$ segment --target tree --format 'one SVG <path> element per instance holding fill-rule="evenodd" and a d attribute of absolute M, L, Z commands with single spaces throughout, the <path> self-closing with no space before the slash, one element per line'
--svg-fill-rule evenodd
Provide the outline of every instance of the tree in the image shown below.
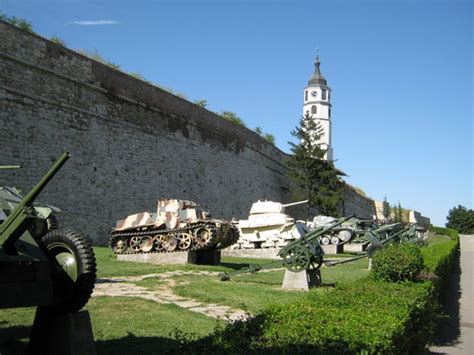
<path fill-rule="evenodd" d="M 270 143 L 274 145 L 275 145 L 276 140 L 274 135 L 269 133 L 264 133 L 263 138 L 269 142 Z"/>
<path fill-rule="evenodd" d="M 388 201 L 386 196 L 384 197 L 383 206 L 383 215 L 387 221 L 391 219 L 391 210 L 390 205 Z"/>
<path fill-rule="evenodd" d="M 315 122 L 308 114 L 300 119 L 299 125 L 291 133 L 299 142 L 297 144 L 290 142 L 292 154 L 287 161 L 289 175 L 296 185 L 295 198 L 309 199 L 309 206 L 317 208 L 320 213 L 332 216 L 340 216 L 343 202 L 342 190 L 344 183 L 340 177 L 340 173 L 336 170 L 332 161 L 327 161 L 323 160 L 326 151 L 317 142 L 323 135 L 323 129 L 320 124 Z"/>
<path fill-rule="evenodd" d="M 223 118 L 228 120 L 233 123 L 236 124 L 246 127 L 246 125 L 244 121 L 235 113 L 230 111 L 222 111 L 219 115 Z"/>
<path fill-rule="evenodd" d="M 196 100 L 195 103 L 197 106 L 204 108 L 206 108 L 206 107 L 208 104 L 207 100 L 203 99 L 199 99 L 201 100 Z"/>
<path fill-rule="evenodd" d="M 58 45 L 60 45 L 64 47 L 66 47 L 66 42 L 62 39 L 59 37 L 55 35 L 54 35 L 50 37 L 50 41 Z"/>
<path fill-rule="evenodd" d="M 255 132 L 261 136 L 262 136 L 263 132 L 263 129 L 261 127 L 257 126 L 256 128 L 255 126 Z"/>
<path fill-rule="evenodd" d="M 11 24 L 21 29 L 30 33 L 36 33 L 33 31 L 33 27 L 31 22 L 26 20 L 27 19 L 19 18 L 14 16 L 10 17 L 6 15 L 0 11 L 0 20 L 2 20 Z"/>
<path fill-rule="evenodd" d="M 462 205 L 458 205 L 458 206 L 451 209 L 448 213 L 446 227 L 455 229 L 462 233 L 470 234 L 474 234 L 474 209 L 468 209 Z"/>

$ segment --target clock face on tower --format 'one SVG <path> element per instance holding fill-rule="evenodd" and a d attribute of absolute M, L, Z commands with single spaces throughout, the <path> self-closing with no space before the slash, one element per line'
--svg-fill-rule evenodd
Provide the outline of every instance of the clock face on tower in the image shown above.
<path fill-rule="evenodd" d="M 318 94 L 317 91 L 312 91 L 311 94 L 313 97 L 317 97 Z"/>

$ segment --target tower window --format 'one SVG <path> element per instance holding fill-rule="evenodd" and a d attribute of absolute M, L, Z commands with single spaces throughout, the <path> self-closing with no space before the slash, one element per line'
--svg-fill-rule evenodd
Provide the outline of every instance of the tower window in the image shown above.
<path fill-rule="evenodd" d="M 306 111 L 306 116 L 309 116 L 309 110 Z"/>
<path fill-rule="evenodd" d="M 314 104 L 311 108 L 311 114 L 316 114 L 317 112 L 317 108 Z"/>
<path fill-rule="evenodd" d="M 308 99 L 308 91 L 305 91 L 305 101 L 309 100 Z"/>
<path fill-rule="evenodd" d="M 329 108 L 328 111 L 328 116 L 330 119 L 331 115 L 331 108 Z"/>
<path fill-rule="evenodd" d="M 327 98 L 327 90 L 323 89 L 322 92 L 322 100 L 326 100 Z"/>
<path fill-rule="evenodd" d="M 330 92 L 328 92 L 327 96 L 328 94 L 328 101 L 330 101 Z"/>

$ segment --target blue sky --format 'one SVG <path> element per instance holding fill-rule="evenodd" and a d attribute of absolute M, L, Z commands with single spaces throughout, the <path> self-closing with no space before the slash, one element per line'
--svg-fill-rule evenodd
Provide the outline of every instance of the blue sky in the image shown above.
<path fill-rule="evenodd" d="M 385 195 L 392 204 L 400 201 L 403 207 L 415 209 L 432 218 L 433 223 L 442 225 L 449 209 L 459 203 L 473 209 L 473 11 L 472 2 L 467 0 L 403 0 L 395 1 L 357 0 L 305 1 L 299 0 L 261 1 L 185 0 L 92 0 L 0 0 L 0 10 L 8 15 L 26 18 L 32 22 L 35 30 L 45 37 L 60 36 L 71 49 L 94 50 L 126 71 L 140 73 L 152 81 L 186 95 L 190 101 L 206 98 L 212 111 L 228 110 L 236 112 L 252 128 L 259 126 L 276 136 L 277 146 L 284 151 L 289 151 L 290 132 L 298 122 L 302 111 L 303 90 L 312 72 L 317 47 L 320 51 L 322 71 L 332 89 L 333 146 L 338 167 L 349 175 L 346 181 L 361 188 L 372 198 L 383 199 Z"/>

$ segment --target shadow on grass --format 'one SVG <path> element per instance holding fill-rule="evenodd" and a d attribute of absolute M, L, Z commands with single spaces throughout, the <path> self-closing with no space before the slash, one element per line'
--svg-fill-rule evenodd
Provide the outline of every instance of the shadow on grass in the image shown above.
<path fill-rule="evenodd" d="M 435 331 L 434 342 L 434 346 L 451 346 L 459 343 L 458 339 L 460 335 L 460 302 L 461 292 L 460 281 L 461 277 L 460 258 L 458 253 L 456 261 L 450 276 L 449 282 L 440 299 L 442 303 L 442 311 L 444 316 L 439 319 L 436 325 Z"/>
<path fill-rule="evenodd" d="M 256 265 L 255 264 L 245 263 L 229 263 L 223 262 L 219 265 L 230 269 L 237 270 L 245 268 L 247 268 L 252 265 Z"/>
<path fill-rule="evenodd" d="M 12 327 L 4 328 L 0 328 L 0 354 L 4 355 L 17 354 L 27 354 L 27 340 L 30 336 L 31 328 L 30 326 L 14 326 Z"/>

